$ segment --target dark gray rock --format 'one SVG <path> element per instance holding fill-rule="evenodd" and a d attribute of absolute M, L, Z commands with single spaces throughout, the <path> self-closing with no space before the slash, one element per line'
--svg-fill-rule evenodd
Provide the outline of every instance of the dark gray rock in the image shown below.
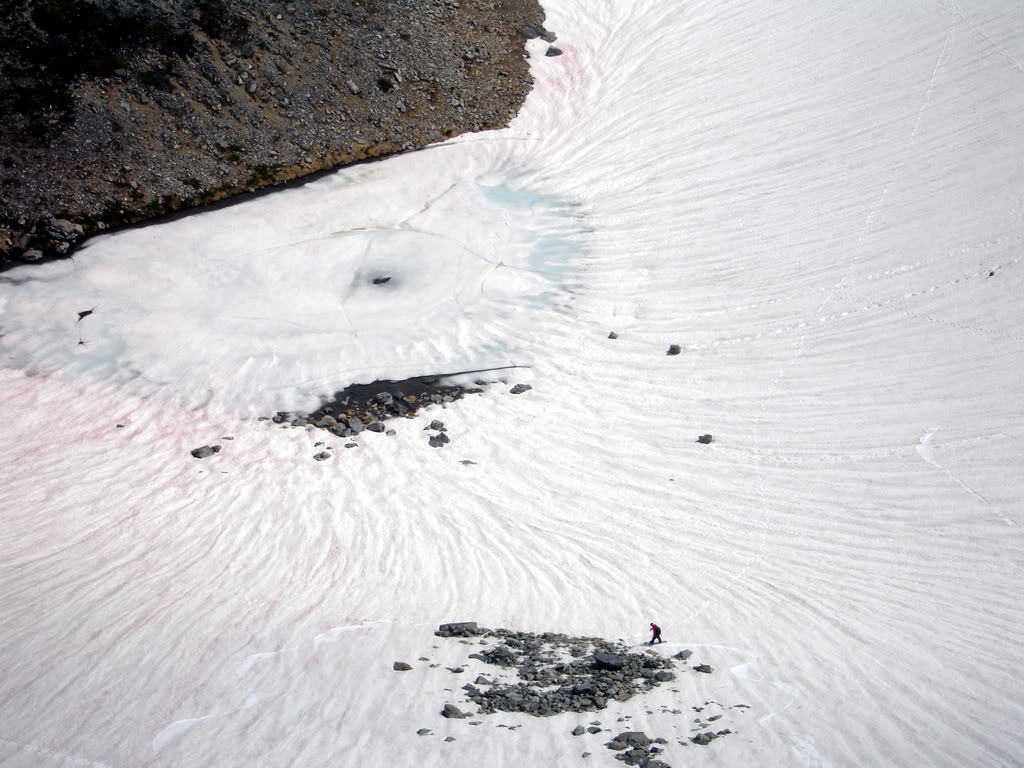
<path fill-rule="evenodd" d="M 469 714 L 463 712 L 452 704 L 448 703 L 444 707 L 441 712 L 443 717 L 453 719 L 463 719 L 469 717 Z"/>
<path fill-rule="evenodd" d="M 510 389 L 510 393 L 516 395 L 521 394 L 532 389 L 532 385 L 524 384 L 520 383 L 515 385 Z"/>
<path fill-rule="evenodd" d="M 617 333 L 613 331 L 614 332 L 610 332 L 607 338 L 613 340 L 618 338 L 618 334 Z"/>
<path fill-rule="evenodd" d="M 383 422 L 377 421 L 369 424 L 366 428 L 369 431 L 377 433 L 381 433 L 385 432 L 386 428 Z"/>
<path fill-rule="evenodd" d="M 600 733 L 602 729 L 599 727 L 595 726 L 591 726 L 587 728 L 587 730 L 590 734 L 595 734 Z"/>
<path fill-rule="evenodd" d="M 700 745 L 708 745 L 715 739 L 719 737 L 712 731 L 705 731 L 689 739 L 694 743 Z"/>
<path fill-rule="evenodd" d="M 440 432 L 440 434 L 430 437 L 428 441 L 430 446 L 435 448 L 442 447 L 446 444 L 450 443 L 450 440 L 446 434 Z"/>
<path fill-rule="evenodd" d="M 660 670 L 655 673 L 654 678 L 656 680 L 659 682 L 667 682 L 671 681 L 675 679 L 675 675 L 671 672 L 666 670 Z"/>
<path fill-rule="evenodd" d="M 417 735 L 424 736 L 429 735 L 433 734 L 432 733 L 431 729 L 427 728 L 422 728 L 417 731 Z"/>
<path fill-rule="evenodd" d="M 439 625 L 439 630 L 435 633 L 444 636 L 459 636 L 464 637 L 480 635 L 481 633 L 476 622 L 454 622 Z"/>
<path fill-rule="evenodd" d="M 456 737 L 452 736 L 449 736 L 444 739 L 445 742 L 452 742 L 456 740 Z"/>
<path fill-rule="evenodd" d="M 688 649 L 684 649 L 673 656 L 673 658 L 685 661 L 692 655 L 692 651 Z"/>
<path fill-rule="evenodd" d="M 712 673 L 714 668 L 709 665 L 705 664 L 694 665 L 693 669 L 698 672 L 705 673 Z"/>
<path fill-rule="evenodd" d="M 396 661 L 393 665 L 393 669 L 396 671 L 408 671 L 412 669 L 410 665 L 404 662 Z"/>
<path fill-rule="evenodd" d="M 478 685 L 493 685 L 493 682 L 488 679 L 482 675 L 480 675 L 475 679 L 474 683 Z"/>
<path fill-rule="evenodd" d="M 626 658 L 622 654 L 599 651 L 594 654 L 594 664 L 598 669 L 615 670 L 620 670 L 626 665 Z"/>
<path fill-rule="evenodd" d="M 331 454 L 327 451 L 324 451 L 314 454 L 313 458 L 317 461 L 323 461 L 331 458 Z"/>
<path fill-rule="evenodd" d="M 651 741 L 644 732 L 640 731 L 622 732 L 612 740 L 623 743 L 633 747 L 645 747 L 650 745 Z"/>
<path fill-rule="evenodd" d="M 212 446 L 206 445 L 191 451 L 191 455 L 195 458 L 200 459 L 206 458 L 220 452 L 222 448 L 221 444 Z"/>
<path fill-rule="evenodd" d="M 579 725 L 574 728 L 570 733 L 575 736 L 580 736 L 584 734 L 586 730 L 583 725 Z"/>
<path fill-rule="evenodd" d="M 697 442 L 703 444 L 709 444 L 713 442 L 713 436 L 710 434 L 705 434 L 698 437 Z"/>
<path fill-rule="evenodd" d="M 445 427 L 443 422 L 439 420 L 433 420 L 426 429 L 441 431 L 446 431 Z"/>
<path fill-rule="evenodd" d="M 562 50 L 554 46 L 549 46 L 546 51 L 545 56 L 550 57 L 554 57 L 562 55 Z"/>
<path fill-rule="evenodd" d="M 43 252 L 37 249 L 28 249 L 21 254 L 21 258 L 26 262 L 31 263 L 37 262 L 43 258 Z"/>
<path fill-rule="evenodd" d="M 679 355 L 681 352 L 681 347 L 677 344 L 671 344 L 666 354 L 670 356 Z"/>

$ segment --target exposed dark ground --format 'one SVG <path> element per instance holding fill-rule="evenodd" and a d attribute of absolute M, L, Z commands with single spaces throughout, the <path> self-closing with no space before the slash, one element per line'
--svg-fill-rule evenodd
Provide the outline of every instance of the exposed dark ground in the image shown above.
<path fill-rule="evenodd" d="M 69 254 L 92 232 L 145 220 L 350 163 L 416 149 L 454 135 L 504 126 L 517 112 L 532 85 L 523 43 L 530 37 L 554 38 L 543 26 L 544 13 L 534 0 L 0 0 L 0 169 L 0 270 L 22 262 Z"/>

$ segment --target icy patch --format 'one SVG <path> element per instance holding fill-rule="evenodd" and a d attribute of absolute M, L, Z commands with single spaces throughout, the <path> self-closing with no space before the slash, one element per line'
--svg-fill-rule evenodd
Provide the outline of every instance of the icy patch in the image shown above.
<path fill-rule="evenodd" d="M 573 232 L 578 230 L 571 206 L 534 193 L 448 174 L 424 185 L 403 186 L 395 179 L 417 174 L 423 158 L 410 157 L 384 165 L 357 182 L 348 173 L 232 207 L 97 239 L 73 260 L 17 270 L 12 279 L 28 274 L 46 279 L 0 285 L 0 319 L 6 331 L 0 342 L 9 364 L 38 373 L 82 373 L 128 385 L 144 396 L 161 390 L 187 407 L 202 405 L 252 411 L 316 406 L 316 396 L 353 381 L 503 365 L 522 351 L 509 343 L 536 315 L 563 307 L 572 281 Z"/>

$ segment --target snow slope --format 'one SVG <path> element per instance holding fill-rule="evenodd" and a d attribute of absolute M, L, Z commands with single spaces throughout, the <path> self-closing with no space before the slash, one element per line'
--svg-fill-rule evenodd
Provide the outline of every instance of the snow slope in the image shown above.
<path fill-rule="evenodd" d="M 667 653 L 686 646 L 717 669 L 597 716 L 668 737 L 671 765 L 1012 766 L 1024 763 L 1024 600 L 1024 406 L 1024 6 L 1015 0 L 825 3 L 753 0 L 678 3 L 553 0 L 547 11 L 565 55 L 549 59 L 531 42 L 537 87 L 514 124 L 229 208 L 95 240 L 71 262 L 19 269 L 0 278 L 0 389 L 5 401 L 0 464 L 0 764 L 15 766 L 614 766 L 601 737 L 567 735 L 584 718 L 492 718 L 477 728 L 436 714 L 466 680 L 415 661 L 455 662 L 463 646 L 439 643 L 431 632 L 441 620 L 641 639 L 650 620 L 665 627 Z M 373 435 L 322 463 L 312 461 L 314 435 L 254 420 L 256 415 L 304 405 L 348 381 L 513 363 L 533 365 L 516 378 L 535 388 L 517 397 L 500 388 L 398 425 L 396 439 Z M 691 705 L 747 703 L 718 722 L 736 733 L 707 747 L 677 745 L 690 734 Z M 434 417 L 446 421 L 453 444 L 432 450 L 421 428 Z M 226 448 L 199 463 L 188 450 L 215 441 Z M 414 662 L 414 672 L 391 672 L 396 659 Z"/>

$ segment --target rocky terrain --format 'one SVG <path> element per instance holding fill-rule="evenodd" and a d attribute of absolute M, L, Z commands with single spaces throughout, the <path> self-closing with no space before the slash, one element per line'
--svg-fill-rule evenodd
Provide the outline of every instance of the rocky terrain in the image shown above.
<path fill-rule="evenodd" d="M 527 38 L 555 39 L 543 26 L 544 13 L 534 0 L 0 0 L 0 164 L 0 268 L 70 254 L 84 236 L 359 161 L 416 149 L 454 135 L 504 126 L 517 112 L 532 85 L 524 45 Z"/>
<path fill-rule="evenodd" d="M 434 635 L 482 650 L 466 653 L 466 664 L 446 668 L 450 674 L 474 676 L 469 667 L 474 663 L 482 673 L 461 687 L 466 703 L 477 708 L 471 713 L 448 701 L 438 713 L 448 720 L 468 720 L 469 726 L 482 726 L 484 721 L 477 718 L 504 712 L 544 717 L 569 712 L 593 714 L 644 695 L 663 684 L 678 683 L 680 673 L 713 674 L 714 668 L 704 663 L 687 665 L 693 653 L 685 649 L 668 658 L 649 648 L 641 653 L 621 643 L 595 637 L 577 637 L 551 632 L 538 633 L 478 627 L 475 621 L 442 624 Z M 618 761 L 643 768 L 671 768 L 661 757 L 669 740 L 663 737 L 650 737 L 642 731 L 625 730 L 631 715 L 617 717 L 613 728 L 598 719 L 574 727 L 566 736 L 576 737 L 616 735 L 601 743 Z M 680 746 L 706 745 L 733 732 L 717 723 L 731 709 L 742 715 L 749 707 L 744 704 L 723 705 L 714 701 L 705 701 L 692 707 L 691 736 L 677 741 Z M 392 669 L 401 673 L 416 671 L 416 665 L 396 660 Z M 425 656 L 419 658 L 420 668 L 435 669 L 441 666 Z M 433 736 L 433 729 L 425 727 L 416 732 L 422 736 Z M 663 709 L 661 713 L 682 716 L 684 711 Z M 514 729 L 522 726 L 499 723 L 496 727 Z M 458 740 L 449 735 L 444 741 Z M 583 759 L 593 753 L 582 752 Z"/>

